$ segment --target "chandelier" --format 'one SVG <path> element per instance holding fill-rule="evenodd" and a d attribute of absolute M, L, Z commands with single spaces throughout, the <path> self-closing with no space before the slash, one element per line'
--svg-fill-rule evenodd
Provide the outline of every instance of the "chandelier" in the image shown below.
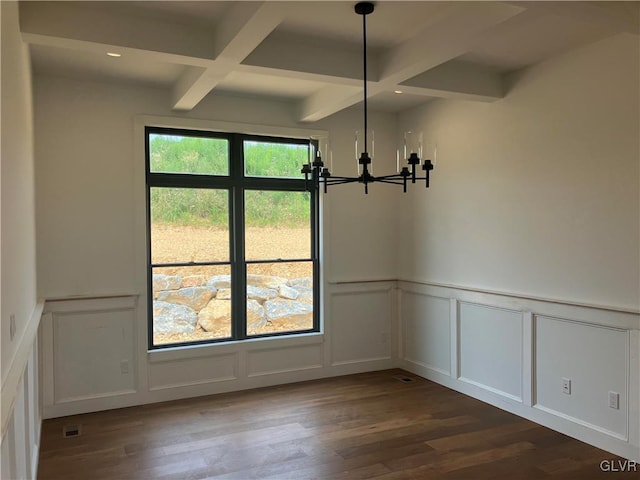
<path fill-rule="evenodd" d="M 309 187 L 311 181 L 316 189 L 323 183 L 325 194 L 329 185 L 333 185 L 358 182 L 364 185 L 365 194 L 368 194 L 368 184 L 376 182 L 401 185 L 406 193 L 408 181 L 415 183 L 419 180 L 424 180 L 427 189 L 429 185 L 429 175 L 434 166 L 431 159 L 425 159 L 421 166 L 422 144 L 421 138 L 416 136 L 416 132 L 406 132 L 404 136 L 403 156 L 407 161 L 408 166 L 404 166 L 398 173 L 381 176 L 373 176 L 370 170 L 372 160 L 368 151 L 369 140 L 373 141 L 373 133 L 368 131 L 367 88 L 367 57 L 366 16 L 374 11 L 374 4 L 370 2 L 358 2 L 354 8 L 355 13 L 362 16 L 363 46 L 363 105 L 364 115 L 362 132 L 356 135 L 356 158 L 359 153 L 358 164 L 358 170 L 359 176 L 355 177 L 332 176 L 328 168 L 324 166 L 321 151 L 317 141 L 312 140 L 311 145 L 315 151 L 313 161 L 309 160 L 303 167 L 301 171 Z M 425 172 L 423 177 L 418 176 L 417 165 Z M 396 157 L 399 165 L 399 150 Z M 413 141 L 409 142 L 407 137 L 412 137 Z"/>

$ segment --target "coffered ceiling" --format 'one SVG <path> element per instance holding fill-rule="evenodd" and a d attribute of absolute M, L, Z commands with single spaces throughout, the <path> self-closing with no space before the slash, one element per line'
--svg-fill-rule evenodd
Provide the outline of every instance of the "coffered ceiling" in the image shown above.
<path fill-rule="evenodd" d="M 20 1 L 21 31 L 30 48 L 34 73 L 151 86 L 170 90 L 171 108 L 177 111 L 190 111 L 208 95 L 236 95 L 270 98 L 289 102 L 299 121 L 311 123 L 362 101 L 362 17 L 353 12 L 354 2 L 332 1 L 266 1 L 262 2 L 186 1 L 86 1 L 82 2 Z M 640 2 L 483 2 L 377 1 L 375 11 L 367 17 L 369 57 L 369 108 L 395 112 L 441 97 L 490 102 L 505 96 L 504 75 L 580 46 L 619 33 L 640 34 Z M 110 57 L 106 53 L 119 53 L 121 57 Z"/>

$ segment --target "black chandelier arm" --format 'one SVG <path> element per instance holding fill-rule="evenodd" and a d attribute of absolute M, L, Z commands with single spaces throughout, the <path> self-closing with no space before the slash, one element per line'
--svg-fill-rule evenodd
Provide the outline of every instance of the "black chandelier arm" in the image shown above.
<path fill-rule="evenodd" d="M 398 185 L 403 185 L 404 183 L 404 178 L 396 179 L 392 178 L 392 179 L 379 177 L 375 180 L 381 183 L 391 184 Z"/>
<path fill-rule="evenodd" d="M 395 185 L 402 185 L 403 187 L 403 192 L 406 193 L 407 191 L 407 176 L 397 175 L 393 175 L 391 176 L 387 176 L 380 179 L 380 182 Z"/>
<path fill-rule="evenodd" d="M 387 180 L 396 180 L 401 181 L 409 177 L 404 177 L 403 175 L 399 174 L 390 174 L 392 175 L 388 175 L 377 177 L 375 178 L 380 181 Z M 417 177 L 418 181 L 421 178 Z"/>
<path fill-rule="evenodd" d="M 334 185 L 341 184 L 358 182 L 360 180 L 356 177 L 329 177 L 329 178 L 322 180 L 326 183 L 330 185 Z"/>
<path fill-rule="evenodd" d="M 386 176 L 384 177 L 378 177 L 377 176 L 376 181 L 383 183 L 397 184 L 401 184 L 404 179 L 401 177 L 398 178 Z"/>
<path fill-rule="evenodd" d="M 414 183 L 409 175 L 403 175 L 399 173 L 388 175 L 375 177 L 371 175 L 365 177 L 362 175 L 358 177 L 351 177 L 333 176 L 323 177 L 318 171 L 314 171 L 311 177 L 306 182 L 308 192 L 314 189 L 319 190 L 322 185 L 325 193 L 327 193 L 327 187 L 330 186 L 351 183 L 363 183 L 365 188 L 365 193 L 368 193 L 368 185 L 376 182 L 394 185 L 402 185 L 405 193 L 407 190 L 407 185 L 409 181 Z M 425 186 L 429 189 L 429 175 L 427 171 L 425 177 L 416 177 L 416 180 L 425 180 Z"/>

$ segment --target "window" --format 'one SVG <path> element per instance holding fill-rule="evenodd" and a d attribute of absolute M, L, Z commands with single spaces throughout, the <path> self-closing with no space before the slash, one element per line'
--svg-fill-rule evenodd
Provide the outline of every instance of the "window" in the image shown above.
<path fill-rule="evenodd" d="M 148 240 L 149 348 L 225 341 L 319 331 L 318 195 L 300 176 L 300 167 L 307 162 L 310 146 L 307 140 L 150 127 L 145 128 Z"/>

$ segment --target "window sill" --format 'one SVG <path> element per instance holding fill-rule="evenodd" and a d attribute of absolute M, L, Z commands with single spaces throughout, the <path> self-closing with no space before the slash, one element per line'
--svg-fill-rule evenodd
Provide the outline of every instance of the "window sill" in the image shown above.
<path fill-rule="evenodd" d="M 208 357 L 233 353 L 269 349 L 285 348 L 295 346 L 315 345 L 324 343 L 324 334 L 321 332 L 308 333 L 288 336 L 267 337 L 220 343 L 191 345 L 176 347 L 169 347 L 156 350 L 148 350 L 147 355 L 149 363 L 157 363 L 178 360 L 192 359 L 202 357 Z"/>

